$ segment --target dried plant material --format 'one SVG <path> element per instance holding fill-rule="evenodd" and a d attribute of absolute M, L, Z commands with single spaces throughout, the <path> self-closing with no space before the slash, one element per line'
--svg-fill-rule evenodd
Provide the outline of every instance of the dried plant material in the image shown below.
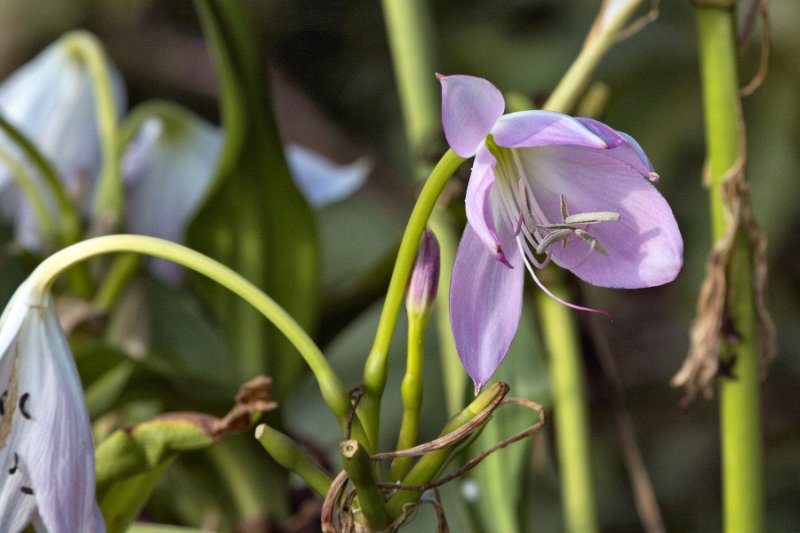
<path fill-rule="evenodd" d="M 771 30 L 768 13 L 769 13 L 768 0 L 753 0 L 746 20 L 747 24 L 739 36 L 740 46 L 741 47 L 752 31 L 757 12 L 762 21 L 761 51 L 759 67 L 750 82 L 740 90 L 740 96 L 745 97 L 749 96 L 755 92 L 763 83 L 769 70 L 769 65 L 771 54 L 771 44 L 770 42 Z"/>
<path fill-rule="evenodd" d="M 686 388 L 685 404 L 694 399 L 699 392 L 708 399 L 713 393 L 713 383 L 721 371 L 720 356 L 720 341 L 737 342 L 735 328 L 727 309 L 734 289 L 731 282 L 733 275 L 729 268 L 731 255 L 737 236 L 746 240 L 751 250 L 753 298 L 758 340 L 757 346 L 760 370 L 763 378 L 776 350 L 775 329 L 766 307 L 766 291 L 768 279 L 768 270 L 766 253 L 767 238 L 757 223 L 750 207 L 750 188 L 743 175 L 746 158 L 744 124 L 739 108 L 739 124 L 742 143 L 738 160 L 722 177 L 722 194 L 728 226 L 725 235 L 713 245 L 707 264 L 706 275 L 701 287 L 696 316 L 690 330 L 690 346 L 688 355 L 681 369 L 671 380 L 673 386 Z"/>
<path fill-rule="evenodd" d="M 252 423 L 252 415 L 274 410 L 278 403 L 269 400 L 272 378 L 265 376 L 259 376 L 242 385 L 235 398 L 235 404 L 227 414 L 221 419 L 204 413 L 192 412 L 182 412 L 166 413 L 143 423 L 148 424 L 155 421 L 186 421 L 200 429 L 212 440 L 217 441 L 231 431 L 241 431 L 247 429 Z M 129 432 L 134 432 L 138 426 L 129 427 Z"/>

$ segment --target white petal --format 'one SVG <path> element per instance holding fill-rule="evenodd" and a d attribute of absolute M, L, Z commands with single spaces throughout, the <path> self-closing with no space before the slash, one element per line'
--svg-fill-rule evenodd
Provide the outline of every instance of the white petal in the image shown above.
<path fill-rule="evenodd" d="M 340 165 L 308 149 L 296 144 L 289 144 L 284 151 L 295 183 L 304 195 L 307 201 L 314 207 L 319 208 L 347 197 L 361 187 L 365 181 L 371 167 L 365 160 L 360 159 L 348 165 Z"/>
<path fill-rule="evenodd" d="M 221 134 L 219 129 L 192 113 L 183 110 L 164 119 L 155 116 L 144 121 L 136 137 L 124 155 L 122 164 L 126 185 L 126 225 L 129 232 L 158 237 L 176 242 L 183 242 L 187 225 L 195 214 L 212 183 L 221 148 Z M 154 272 L 165 281 L 174 282 L 179 280 L 181 269 L 168 261 L 155 261 L 150 264 Z"/>

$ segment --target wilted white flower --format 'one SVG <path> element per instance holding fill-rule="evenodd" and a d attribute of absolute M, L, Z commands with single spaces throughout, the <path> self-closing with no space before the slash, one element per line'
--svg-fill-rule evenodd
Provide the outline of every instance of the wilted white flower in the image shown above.
<path fill-rule="evenodd" d="M 94 452 L 89 420 L 75 363 L 63 331 L 59 323 L 52 297 L 30 279 L 19 287 L 0 317 L 0 532 L 17 533 L 32 522 L 37 532 L 54 533 L 99 532 L 106 531 L 95 500 L 95 479 Z"/>

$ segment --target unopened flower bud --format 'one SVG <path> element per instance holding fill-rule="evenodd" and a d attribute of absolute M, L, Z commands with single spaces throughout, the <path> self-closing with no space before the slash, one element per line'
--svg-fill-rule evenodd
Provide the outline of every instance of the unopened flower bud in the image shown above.
<path fill-rule="evenodd" d="M 421 240 L 413 272 L 408 285 L 406 303 L 409 314 L 427 315 L 432 308 L 436 295 L 438 286 L 440 263 L 440 254 L 438 241 L 435 236 L 430 230 L 426 229 Z"/>

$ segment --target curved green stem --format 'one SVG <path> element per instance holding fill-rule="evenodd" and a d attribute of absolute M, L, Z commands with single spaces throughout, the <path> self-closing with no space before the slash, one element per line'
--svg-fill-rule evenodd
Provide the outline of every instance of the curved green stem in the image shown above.
<path fill-rule="evenodd" d="M 124 209 L 124 198 L 123 187 L 117 154 L 117 105 L 112 85 L 109 65 L 102 46 L 96 37 L 88 32 L 79 31 L 70 34 L 65 38 L 64 45 L 79 59 L 85 63 L 92 81 L 97 118 L 98 134 L 100 139 L 102 160 L 99 180 L 93 208 L 94 220 L 100 222 L 103 228 L 114 228 L 120 222 Z"/>
<path fill-rule="evenodd" d="M 150 255 L 173 261 L 210 278 L 247 301 L 283 333 L 303 357 L 317 380 L 322 396 L 344 430 L 346 426 L 351 404 L 348 392 L 320 350 L 304 330 L 273 300 L 250 282 L 234 271 L 210 258 L 181 245 L 168 241 L 151 237 L 135 235 L 111 235 L 86 240 L 59 251 L 42 262 L 31 275 L 31 279 L 36 279 L 41 292 L 47 291 L 61 273 L 77 263 L 98 255 L 119 252 L 132 252 Z M 355 421 L 354 433 L 361 433 L 359 423 Z"/>
<path fill-rule="evenodd" d="M 281 466 L 301 477 L 310 487 L 323 497 L 327 494 L 332 482 L 330 476 L 321 469 L 296 442 L 287 435 L 268 425 L 262 424 L 255 429 L 255 437 L 274 460 Z"/>
<path fill-rule="evenodd" d="M 760 378 L 758 341 L 759 333 L 756 322 L 752 275 L 752 252 L 746 235 L 740 233 L 734 242 L 727 273 L 731 296 L 725 310 L 737 339 L 726 338 L 721 340 L 720 359 L 730 365 L 732 378 L 723 376 L 719 381 L 723 476 L 724 524 L 726 533 L 757 533 L 764 530 L 764 508 L 760 395 Z M 734 1 L 723 3 L 697 7 L 697 19 L 706 129 L 707 154 L 711 180 L 710 198 L 712 235 L 715 242 L 726 234 L 730 223 L 727 216 L 723 190 L 725 176 L 738 162 L 743 143 L 740 112 Z"/>
<path fill-rule="evenodd" d="M 574 108 L 591 81 L 592 75 L 600 62 L 617 39 L 619 32 L 623 29 L 634 12 L 641 4 L 643 0 L 623 0 L 615 3 L 624 4 L 615 8 L 613 18 L 600 16 L 579 54 L 548 99 L 542 108 L 562 112 L 569 112 Z"/>
<path fill-rule="evenodd" d="M 389 346 L 403 300 L 407 283 L 415 261 L 420 240 L 438 198 L 447 182 L 464 160 L 449 149 L 436 166 L 424 186 L 414 207 L 402 239 L 389 287 L 372 348 L 364 366 L 364 395 L 359 406 L 359 412 L 370 442 L 377 443 L 379 431 L 379 415 L 381 399 L 387 378 Z"/>
<path fill-rule="evenodd" d="M 12 178 L 29 202 L 33 210 L 38 226 L 39 231 L 44 241 L 49 244 L 53 243 L 55 235 L 55 231 L 53 221 L 50 216 L 44 196 L 31 175 L 24 166 L 14 158 L 4 149 L 0 146 L 0 163 L 6 166 Z"/>

